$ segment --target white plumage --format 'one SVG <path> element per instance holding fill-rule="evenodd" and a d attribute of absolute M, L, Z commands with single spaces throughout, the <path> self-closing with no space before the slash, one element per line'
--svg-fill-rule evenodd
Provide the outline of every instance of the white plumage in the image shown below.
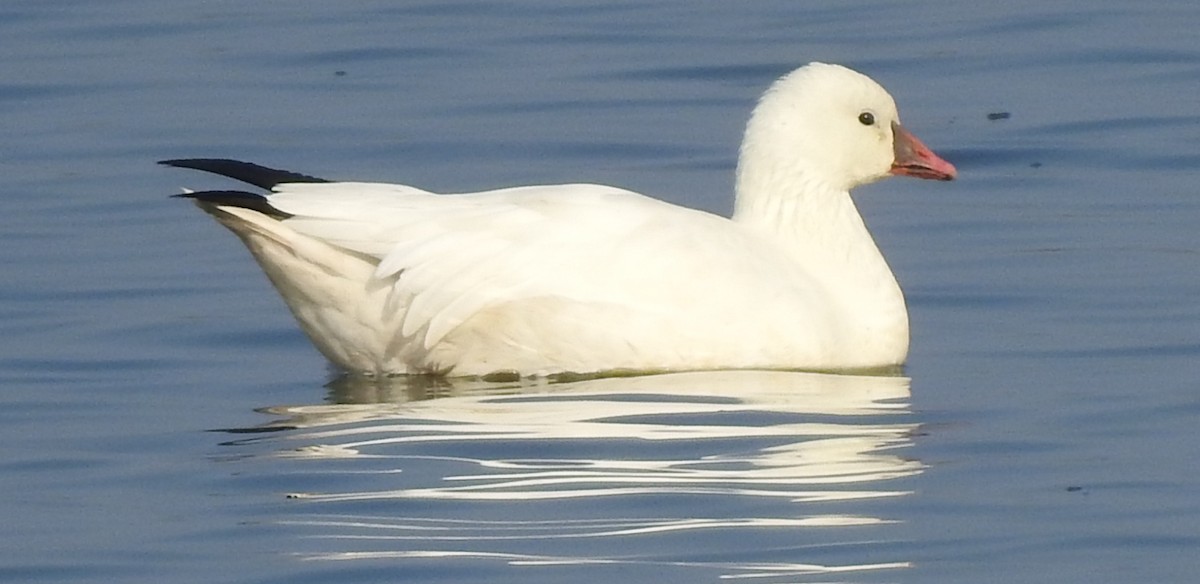
<path fill-rule="evenodd" d="M 849 197 L 848 189 L 893 173 L 949 180 L 956 171 L 901 128 L 891 96 L 867 77 L 836 65 L 811 64 L 781 79 L 763 97 L 748 126 L 739 163 L 737 205 L 733 219 L 672 205 L 619 188 L 584 184 L 523 187 L 443 196 L 402 185 L 350 182 L 309 182 L 317 179 L 229 161 L 169 161 L 165 163 L 225 173 L 212 163 L 227 163 L 280 174 L 264 201 L 246 193 L 204 192 L 188 194 L 245 242 L 313 342 L 332 362 L 348 370 L 370 374 L 430 373 L 452 375 L 583 373 L 741 368 L 838 369 L 893 365 L 904 362 L 908 345 L 907 316 L 902 294 Z"/>

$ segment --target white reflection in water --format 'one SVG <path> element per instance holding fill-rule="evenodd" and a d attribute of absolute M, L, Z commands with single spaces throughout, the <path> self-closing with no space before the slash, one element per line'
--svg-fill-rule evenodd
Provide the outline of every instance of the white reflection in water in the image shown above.
<path fill-rule="evenodd" d="M 778 578 L 906 567 L 906 561 L 824 564 L 728 560 L 742 535 L 778 529 L 781 548 L 820 557 L 822 547 L 857 545 L 869 551 L 871 542 L 843 541 L 825 534 L 825 544 L 796 536 L 818 530 L 884 525 L 894 520 L 864 514 L 821 512 L 819 504 L 902 496 L 909 492 L 887 487 L 887 481 L 920 473 L 923 465 L 900 454 L 916 425 L 907 421 L 908 379 L 897 377 L 747 371 L 690 373 L 558 383 L 473 384 L 435 388 L 442 397 L 414 402 L 412 380 L 398 380 L 390 387 L 347 381 L 335 388 L 335 400 L 361 400 L 364 392 L 396 402 L 278 407 L 268 411 L 284 417 L 276 424 L 297 429 L 285 438 L 298 445 L 276 453 L 306 465 L 337 464 L 336 470 L 312 468 L 317 473 L 343 473 L 342 486 L 362 486 L 361 476 L 372 475 L 371 489 L 292 493 L 290 497 L 310 506 L 303 517 L 284 523 L 319 531 L 318 536 L 355 548 L 305 554 L 311 560 L 470 558 L 516 565 L 619 564 L 707 568 L 726 578 Z M 703 531 L 729 539 L 721 561 L 695 561 L 685 539 Z M 511 505 L 500 513 L 448 508 L 444 517 L 407 516 L 419 500 L 464 505 Z M 633 503 L 646 496 L 668 501 L 687 498 L 689 516 L 635 516 L 646 509 Z M 604 540 L 620 554 L 542 554 L 548 542 L 560 542 L 556 550 L 570 551 L 570 540 Z M 346 514 L 338 506 L 368 502 L 405 509 L 397 513 Z M 730 516 L 743 501 L 772 501 L 771 516 Z M 558 456 L 530 456 L 550 450 Z M 507 448 L 514 456 L 496 457 Z"/>

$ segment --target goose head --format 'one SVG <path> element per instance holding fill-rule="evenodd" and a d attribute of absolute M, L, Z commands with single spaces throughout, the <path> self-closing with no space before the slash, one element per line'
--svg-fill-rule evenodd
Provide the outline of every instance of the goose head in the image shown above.
<path fill-rule="evenodd" d="M 738 163 L 738 192 L 769 190 L 791 190 L 810 181 L 818 181 L 837 191 L 844 192 L 891 175 L 901 175 L 940 180 L 952 180 L 957 175 L 954 166 L 940 158 L 901 125 L 895 102 L 885 89 L 867 76 L 838 65 L 811 63 L 788 74 L 776 81 L 761 98 L 748 123 Z"/>

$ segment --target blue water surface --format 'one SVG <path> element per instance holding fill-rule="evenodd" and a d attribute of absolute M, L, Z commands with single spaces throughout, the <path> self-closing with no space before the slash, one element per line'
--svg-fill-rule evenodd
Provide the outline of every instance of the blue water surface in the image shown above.
<path fill-rule="evenodd" d="M 19 582 L 718 582 L 1191 582 L 1200 568 L 1200 438 L 1200 242 L 1199 5 L 1193 2 L 624 2 L 115 2 L 13 2 L 0 9 L 0 172 L 2 176 L 0 318 L 0 580 Z M 869 377 L 747 372 L 583 381 L 571 384 L 371 383 L 337 378 L 306 341 L 239 242 L 191 206 L 168 196 L 183 187 L 229 186 L 220 179 L 154 166 L 165 157 L 233 157 L 331 178 L 403 182 L 443 192 L 569 180 L 613 184 L 710 211 L 728 214 L 738 141 L 752 102 L 773 78 L 812 59 L 847 64 L 874 76 L 896 96 L 906 125 L 961 171 L 955 183 L 891 180 L 860 190 L 856 199 L 909 298 L 914 343 L 903 377 Z"/>

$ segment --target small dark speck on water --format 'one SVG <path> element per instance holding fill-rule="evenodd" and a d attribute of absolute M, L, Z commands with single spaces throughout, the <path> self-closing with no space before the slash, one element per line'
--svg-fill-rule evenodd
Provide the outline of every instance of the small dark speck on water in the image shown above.
<path fill-rule="evenodd" d="M 334 75 L 339 77 L 343 77 L 347 75 L 347 72 L 343 70 L 338 70 L 334 72 Z"/>
<path fill-rule="evenodd" d="M 1076 492 L 1080 492 L 1084 490 L 1082 486 L 1079 486 L 1074 485 L 1066 487 L 1066 491 L 1072 493 Z"/>
<path fill-rule="evenodd" d="M 1043 165 L 1042 164 L 1041 162 L 1034 162 L 1030 164 L 1031 169 L 1032 168 L 1039 168 Z"/>
<path fill-rule="evenodd" d="M 1008 119 L 1012 116 L 1010 112 L 995 112 L 987 114 L 987 119 L 991 121 L 995 121 Z"/>

